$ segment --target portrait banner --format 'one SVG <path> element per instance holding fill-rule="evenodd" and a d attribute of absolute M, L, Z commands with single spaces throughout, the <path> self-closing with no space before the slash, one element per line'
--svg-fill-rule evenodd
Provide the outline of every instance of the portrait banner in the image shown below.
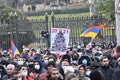
<path fill-rule="evenodd" d="M 50 51 L 51 53 L 63 55 L 64 54 L 66 54 L 67 49 L 69 42 L 69 37 L 70 29 L 64 28 L 51 28 L 51 38 Z"/>

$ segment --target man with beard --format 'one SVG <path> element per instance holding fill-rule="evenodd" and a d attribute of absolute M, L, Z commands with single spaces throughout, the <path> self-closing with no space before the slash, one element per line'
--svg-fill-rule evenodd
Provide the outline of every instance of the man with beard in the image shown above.
<path fill-rule="evenodd" d="M 8 64 L 7 67 L 7 74 L 3 76 L 2 80 L 6 80 L 13 77 L 12 73 L 15 71 L 15 65 L 12 64 Z"/>
<path fill-rule="evenodd" d="M 53 68 L 52 70 L 51 68 L 50 74 L 51 78 L 50 76 L 50 80 L 63 80 L 63 76 L 60 74 L 58 69 L 57 68 Z"/>
<path fill-rule="evenodd" d="M 100 71 L 102 75 L 105 80 L 112 80 L 113 69 L 112 69 L 110 65 L 109 67 L 109 62 L 110 62 L 108 58 L 109 57 L 103 56 L 102 56 L 100 60 L 101 67 L 99 68 L 99 72 Z"/>

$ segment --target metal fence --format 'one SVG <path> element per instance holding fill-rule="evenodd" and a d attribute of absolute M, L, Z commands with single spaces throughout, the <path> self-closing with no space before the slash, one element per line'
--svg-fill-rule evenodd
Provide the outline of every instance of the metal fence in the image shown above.
<path fill-rule="evenodd" d="M 83 42 L 88 43 L 90 40 L 90 38 L 81 38 L 80 35 L 83 31 L 89 27 L 94 25 L 107 24 L 100 32 L 94 40 L 94 42 L 116 42 L 116 37 L 115 28 L 116 30 L 114 22 L 108 22 L 108 20 L 104 17 L 99 16 L 87 17 L 76 17 L 60 18 L 56 18 L 54 14 L 52 16 L 48 16 L 47 13 L 44 19 L 30 20 L 24 19 L 20 19 L 20 20 L 16 17 L 11 17 L 9 21 L 9 23 L 7 23 L 4 21 L 3 20 L 0 24 L 0 47 L 4 49 L 6 49 L 10 48 L 10 40 L 13 40 L 19 50 L 21 50 L 22 45 L 28 45 L 32 47 L 30 48 L 38 47 L 45 48 L 51 46 L 49 45 L 50 41 L 50 37 L 43 37 L 41 34 L 42 31 L 48 32 L 50 35 L 50 31 L 51 27 L 62 28 L 69 28 L 70 30 L 70 40 L 69 45 L 72 46 L 75 44 L 81 44 Z"/>

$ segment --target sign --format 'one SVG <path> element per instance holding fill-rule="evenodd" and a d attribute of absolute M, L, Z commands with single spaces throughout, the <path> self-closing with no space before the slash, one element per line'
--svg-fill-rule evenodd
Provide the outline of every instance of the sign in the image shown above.
<path fill-rule="evenodd" d="M 66 54 L 67 49 L 69 41 L 69 34 L 70 30 L 66 28 L 51 28 L 51 39 L 50 52 L 56 54 L 57 53 L 58 54 L 59 53 L 61 55 Z"/>
<path fill-rule="evenodd" d="M 116 36 L 117 42 L 117 46 L 120 45 L 120 34 L 119 36 L 120 32 L 120 0 L 115 0 L 115 7 L 116 11 L 114 12 L 116 12 L 115 16 L 116 22 Z"/>
<path fill-rule="evenodd" d="M 116 11 L 116 14 L 120 14 L 120 0 L 119 0 Z"/>

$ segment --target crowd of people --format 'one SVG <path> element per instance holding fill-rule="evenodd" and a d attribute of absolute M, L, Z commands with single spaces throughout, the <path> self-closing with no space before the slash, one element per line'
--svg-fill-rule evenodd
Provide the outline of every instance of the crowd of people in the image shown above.
<path fill-rule="evenodd" d="M 120 78 L 120 46 L 116 46 L 116 44 L 110 43 L 111 44 L 103 43 L 97 44 L 93 42 L 89 45 L 76 45 L 68 48 L 68 49 L 64 55 L 60 55 L 59 53 L 50 53 L 50 50 L 48 49 L 43 50 L 39 48 L 37 50 L 33 49 L 30 49 L 26 47 L 23 47 L 23 51 L 19 54 L 15 55 L 16 56 L 10 57 L 11 53 L 5 52 L 1 50 L 0 53 L 0 80 L 119 80 Z"/>

